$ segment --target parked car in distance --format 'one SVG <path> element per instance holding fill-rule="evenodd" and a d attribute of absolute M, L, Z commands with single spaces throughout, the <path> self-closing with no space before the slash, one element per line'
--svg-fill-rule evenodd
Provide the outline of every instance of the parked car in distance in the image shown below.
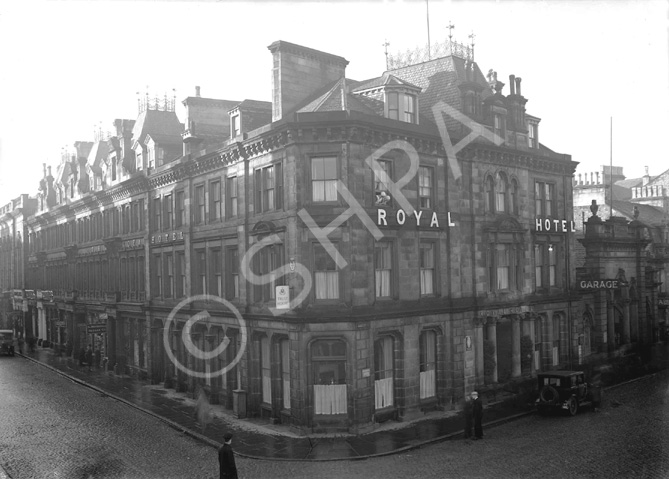
<path fill-rule="evenodd" d="M 535 402 L 537 409 L 540 414 L 545 414 L 551 411 L 560 411 L 567 412 L 572 416 L 576 415 L 580 407 L 585 406 L 593 405 L 593 394 L 592 387 L 586 382 L 584 372 L 580 371 L 567 371 L 559 370 L 557 371 L 543 372 L 538 374 L 538 379 L 539 395 Z"/>
<path fill-rule="evenodd" d="M 15 352 L 15 345 L 14 334 L 12 330 L 0 330 L 0 353 L 9 355 L 14 356 Z"/>

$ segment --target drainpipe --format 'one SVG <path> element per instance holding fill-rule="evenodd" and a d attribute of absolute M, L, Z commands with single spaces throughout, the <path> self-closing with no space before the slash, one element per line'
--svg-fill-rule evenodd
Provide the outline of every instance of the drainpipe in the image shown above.
<path fill-rule="evenodd" d="M 566 278 L 566 283 L 568 298 L 567 323 L 568 331 L 568 357 L 570 369 L 573 369 L 572 354 L 573 345 L 572 328 L 572 309 L 571 288 L 570 249 L 570 245 L 571 237 L 565 234 L 565 256 Z M 565 200 L 565 212 L 567 211 L 566 204 L 567 206 L 569 196 L 567 194 L 567 182 L 566 177 L 563 176 L 563 192 Z M 571 179 L 568 180 L 571 184 Z M 573 211 L 573 204 L 572 206 L 572 213 Z"/>

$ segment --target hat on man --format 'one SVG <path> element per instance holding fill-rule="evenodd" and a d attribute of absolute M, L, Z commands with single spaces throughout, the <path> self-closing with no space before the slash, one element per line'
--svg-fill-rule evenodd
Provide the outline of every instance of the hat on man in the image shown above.
<path fill-rule="evenodd" d="M 229 442 L 232 438 L 234 436 L 230 433 L 226 433 L 224 436 L 224 440 L 225 442 Z"/>
<path fill-rule="evenodd" d="M 478 397 L 478 392 L 476 391 L 472 391 L 471 395 L 475 397 Z"/>

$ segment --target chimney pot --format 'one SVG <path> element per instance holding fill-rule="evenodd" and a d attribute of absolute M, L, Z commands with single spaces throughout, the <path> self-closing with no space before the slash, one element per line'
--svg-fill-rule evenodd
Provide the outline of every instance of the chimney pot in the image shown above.
<path fill-rule="evenodd" d="M 195 93 L 196 97 L 200 97 L 201 96 L 200 93 L 200 86 L 196 86 L 195 89 Z"/>
<path fill-rule="evenodd" d="M 516 77 L 515 80 L 516 87 L 516 91 L 517 95 L 521 96 L 521 83 L 522 79 L 520 77 Z"/>
<path fill-rule="evenodd" d="M 515 81 L 515 74 L 514 76 L 513 74 L 509 76 L 510 90 L 510 95 L 515 95 L 515 85 L 514 87 Z"/>

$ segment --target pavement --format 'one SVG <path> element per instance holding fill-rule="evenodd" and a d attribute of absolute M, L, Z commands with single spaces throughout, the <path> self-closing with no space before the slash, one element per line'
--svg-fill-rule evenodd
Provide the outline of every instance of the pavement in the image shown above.
<path fill-rule="evenodd" d="M 211 405 L 212 419 L 204 430 L 197 421 L 195 411 L 196 402 L 189 393 L 178 393 L 173 389 L 167 389 L 160 385 L 151 385 L 144 381 L 94 368 L 90 371 L 71 358 L 60 356 L 50 349 L 37 347 L 35 351 L 17 355 L 37 363 L 76 382 L 155 417 L 184 434 L 215 447 L 221 446 L 225 432 L 233 432 L 235 453 L 241 456 L 258 459 L 301 461 L 327 461 L 363 459 L 402 452 L 428 444 L 448 440 L 463 440 L 463 430 L 464 420 L 459 410 L 429 412 L 402 422 L 389 421 L 375 426 L 373 431 L 361 435 L 345 434 L 321 434 L 306 436 L 295 435 L 287 425 L 272 425 L 265 419 L 237 419 L 232 412 L 219 405 Z M 518 406 L 517 401 L 489 400 L 484 399 L 484 429 L 492 427 L 533 413 L 532 406 Z"/>

